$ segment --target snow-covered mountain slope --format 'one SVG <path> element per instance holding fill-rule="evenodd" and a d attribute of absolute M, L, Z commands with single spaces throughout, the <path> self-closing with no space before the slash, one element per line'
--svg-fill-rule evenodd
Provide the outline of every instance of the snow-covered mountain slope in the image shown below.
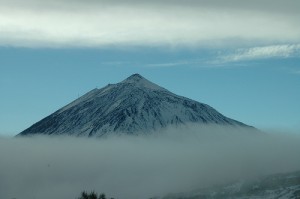
<path fill-rule="evenodd" d="M 290 173 L 276 174 L 268 176 L 265 176 L 255 180 L 247 181 L 243 180 L 229 185 L 219 186 L 204 189 L 190 193 L 170 194 L 164 197 L 155 197 L 152 199 L 300 199 L 300 171 L 296 172 Z"/>
<path fill-rule="evenodd" d="M 92 136 L 101 136 L 113 133 L 118 134 L 135 134 L 152 132 L 168 126 L 177 126 L 189 123 L 211 124 L 228 125 L 242 127 L 250 127 L 242 123 L 231 119 L 224 116 L 208 105 L 174 94 L 167 90 L 149 81 L 138 74 L 134 74 L 118 84 L 110 84 L 103 88 L 99 89 L 94 89 L 71 103 L 33 125 L 18 135 L 32 135 L 36 134 L 57 135 Z"/>

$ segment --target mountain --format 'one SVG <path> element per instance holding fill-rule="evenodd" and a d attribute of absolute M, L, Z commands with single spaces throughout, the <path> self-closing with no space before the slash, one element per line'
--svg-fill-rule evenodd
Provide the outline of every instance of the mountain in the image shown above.
<path fill-rule="evenodd" d="M 76 100 L 43 119 L 22 132 L 18 135 L 60 135 L 89 136 L 99 137 L 104 135 L 115 134 L 130 134 L 149 133 L 165 127 L 183 125 L 189 123 L 210 124 L 227 125 L 241 127 L 250 127 L 242 123 L 224 116 L 208 105 L 174 94 L 167 90 L 149 81 L 138 74 L 134 74 L 118 84 L 110 84 L 100 89 L 96 89 L 92 90 Z"/>
<path fill-rule="evenodd" d="M 162 197 L 155 197 L 152 199 L 222 199 L 276 199 L 300 199 L 300 171 L 296 171 L 296 172 L 276 174 L 261 177 L 256 179 L 250 180 L 241 180 L 237 182 L 230 184 L 202 189 L 189 193 L 184 193 L 170 194 L 166 196 Z"/>

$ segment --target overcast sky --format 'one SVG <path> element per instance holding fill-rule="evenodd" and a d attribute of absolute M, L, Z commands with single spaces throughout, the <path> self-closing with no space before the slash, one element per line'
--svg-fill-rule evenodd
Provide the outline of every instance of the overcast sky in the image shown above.
<path fill-rule="evenodd" d="M 116 83 L 136 72 L 176 93 L 211 105 L 225 115 L 260 128 L 291 128 L 297 131 L 300 127 L 300 91 L 300 28 L 299 24 L 300 14 L 300 0 L 254 0 L 250 1 L 234 0 L 155 0 L 151 1 L 139 0 L 88 0 L 84 1 L 74 0 L 0 0 L 0 93 L 1 97 L 0 110 L 0 134 L 15 134 L 53 112 L 93 88 L 104 86 L 109 83 Z"/>
<path fill-rule="evenodd" d="M 183 1 L 179 0 L 150 1 L 140 0 L 88 0 L 84 1 L 72 0 L 31 0 L 27 1 L 17 0 L 0 0 L 0 44 L 9 46 L 46 47 L 85 46 L 94 47 L 113 45 L 144 45 L 199 46 L 250 45 L 262 45 L 288 43 L 296 43 L 300 41 L 299 12 L 300 3 L 296 0 L 256 0 L 252 1 L 230 0 L 225 1 L 215 0 L 187 0 Z"/>

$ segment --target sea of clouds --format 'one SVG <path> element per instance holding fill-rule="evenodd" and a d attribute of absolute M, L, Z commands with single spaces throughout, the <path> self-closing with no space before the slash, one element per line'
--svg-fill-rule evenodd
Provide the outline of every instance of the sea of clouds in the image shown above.
<path fill-rule="evenodd" d="M 257 177 L 277 173 L 282 173 L 300 170 L 300 135 L 272 132 L 261 132 L 251 129 L 239 129 L 212 127 L 191 126 L 186 128 L 176 129 L 170 129 L 148 136 L 124 136 L 108 137 L 100 139 L 65 137 L 30 137 L 0 138 L 0 199 L 77 199 L 81 191 L 95 191 L 119 199 L 149 198 L 155 196 L 161 196 L 171 193 L 192 191 L 209 186 L 228 183 L 241 179 L 253 179 Z"/>

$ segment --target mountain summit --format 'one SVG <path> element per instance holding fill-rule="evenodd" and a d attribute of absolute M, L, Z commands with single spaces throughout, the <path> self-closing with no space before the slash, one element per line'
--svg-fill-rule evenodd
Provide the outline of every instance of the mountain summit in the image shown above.
<path fill-rule="evenodd" d="M 94 89 L 84 95 L 76 100 L 43 119 L 22 132 L 18 135 L 54 135 L 93 136 L 98 137 L 111 134 L 130 134 L 149 133 L 170 126 L 178 126 L 190 123 L 226 125 L 241 127 L 249 127 L 247 125 L 224 116 L 208 105 L 174 94 L 167 90 L 151 82 L 138 74 L 134 74 L 121 82 L 116 84 L 110 84 L 100 89 Z"/>
<path fill-rule="evenodd" d="M 122 83 L 128 84 L 132 84 L 136 86 L 136 87 L 152 89 L 153 90 L 163 90 L 167 91 L 167 90 L 151 82 L 143 77 L 139 74 L 134 74 L 132 75 L 121 82 Z"/>

